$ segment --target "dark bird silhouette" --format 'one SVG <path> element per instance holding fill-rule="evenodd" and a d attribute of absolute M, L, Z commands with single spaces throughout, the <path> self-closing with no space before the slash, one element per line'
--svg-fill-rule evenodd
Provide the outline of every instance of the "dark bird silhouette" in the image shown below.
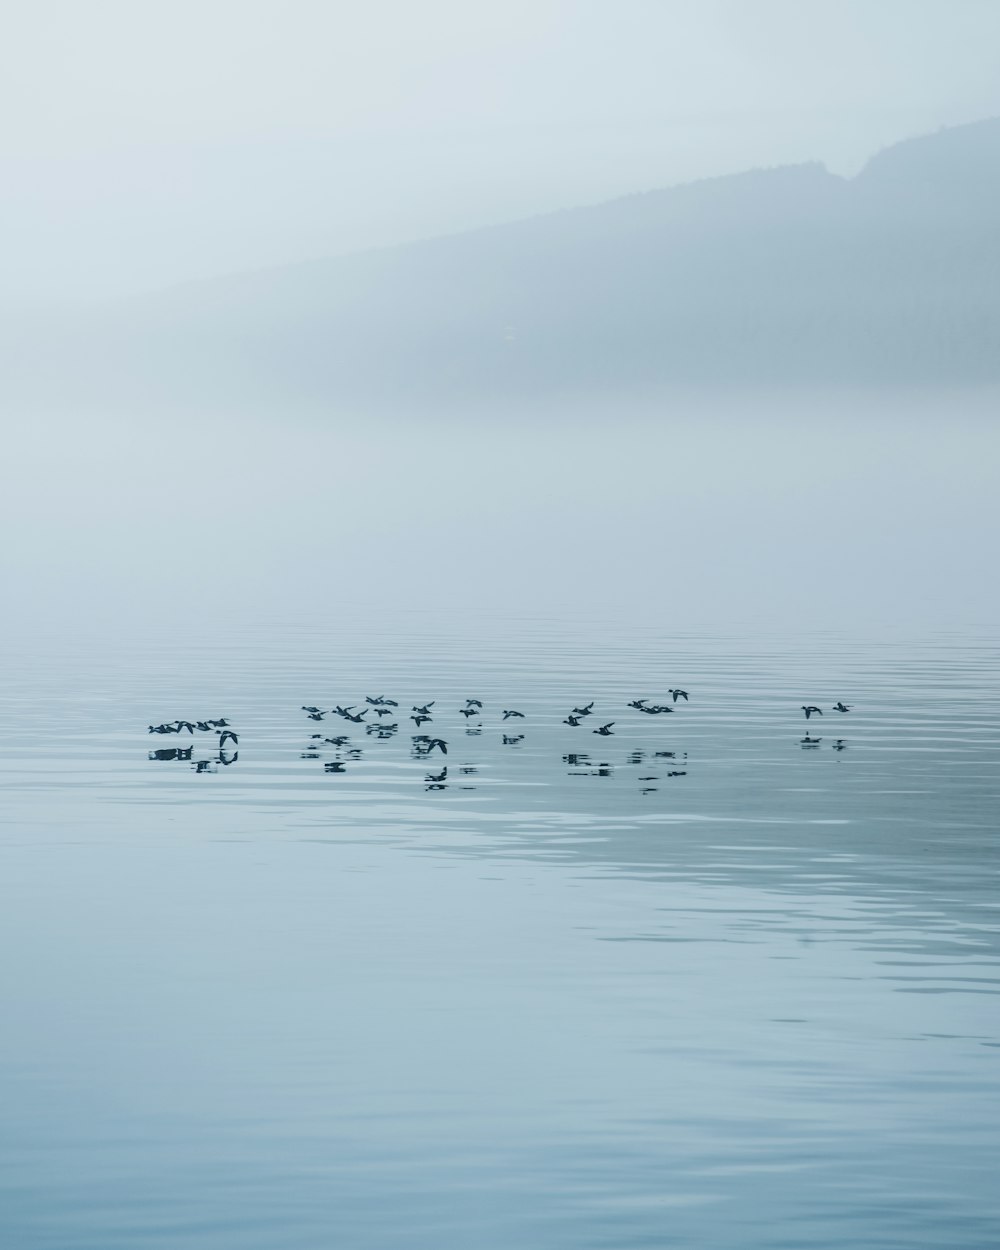
<path fill-rule="evenodd" d="M 802 705 L 802 710 L 804 711 L 807 721 L 813 713 L 822 715 L 822 709 L 814 705 Z"/>
<path fill-rule="evenodd" d="M 412 706 L 411 711 L 427 717 L 431 715 L 430 710 L 434 705 L 435 701 L 431 701 L 423 706 Z"/>
<path fill-rule="evenodd" d="M 346 736 L 342 735 L 323 739 L 324 742 L 334 746 L 341 747 L 347 744 L 350 739 Z"/>
<path fill-rule="evenodd" d="M 476 708 L 468 707 L 460 709 L 460 713 L 468 719 L 469 717 L 480 715 Z"/>
<path fill-rule="evenodd" d="M 301 709 L 309 713 L 315 714 L 321 711 L 318 707 L 312 706 L 307 706 L 303 705 Z"/>
<path fill-rule="evenodd" d="M 411 715 L 410 719 L 414 721 L 416 727 L 419 728 L 421 724 L 430 722 L 432 718 L 430 716 L 422 714 L 418 714 L 416 715 Z"/>
<path fill-rule="evenodd" d="M 683 698 L 685 701 L 689 701 L 687 692 L 679 688 L 675 688 L 669 690 L 675 704 L 679 698 Z"/>
<path fill-rule="evenodd" d="M 177 732 L 175 728 L 172 725 L 164 724 L 156 726 L 151 725 L 147 728 L 149 733 L 165 734 Z"/>
<path fill-rule="evenodd" d="M 231 729 L 226 729 L 220 732 L 218 746 L 220 751 L 225 747 L 227 743 L 231 741 L 235 747 L 238 745 L 238 737 Z"/>
<path fill-rule="evenodd" d="M 565 723 L 574 727 L 579 727 L 581 720 L 580 716 L 575 716 L 571 714 L 561 723 Z"/>
<path fill-rule="evenodd" d="M 641 698 L 632 701 L 628 703 L 628 707 L 640 710 L 644 710 L 643 706 L 648 700 L 645 698 Z"/>
<path fill-rule="evenodd" d="M 192 722 L 181 720 L 174 721 L 177 727 L 177 732 L 179 732 L 183 729 L 187 729 L 189 733 L 194 734 L 194 726 Z"/>
<path fill-rule="evenodd" d="M 321 721 L 326 713 L 320 712 L 313 712 L 308 714 L 308 718 L 312 720 L 317 722 Z"/>
<path fill-rule="evenodd" d="M 387 707 L 377 707 L 375 710 L 378 717 L 382 717 L 387 716 L 392 714 L 391 709 Z"/>
<path fill-rule="evenodd" d="M 686 771 L 682 770 L 675 770 L 667 773 L 667 777 L 672 777 L 683 776 L 687 775 Z"/>
<path fill-rule="evenodd" d="M 348 712 L 345 713 L 345 718 L 354 723 L 362 723 L 365 717 L 370 709 L 367 708 L 356 714 Z"/>
<path fill-rule="evenodd" d="M 615 722 L 610 722 L 591 732 L 604 736 L 612 736 L 612 727 Z"/>
<path fill-rule="evenodd" d="M 443 754 L 447 754 L 447 743 L 439 738 L 432 738 L 427 742 L 426 750 L 428 754 L 436 747 L 440 749 Z"/>
<path fill-rule="evenodd" d="M 356 705 L 352 705 L 345 707 L 338 705 L 333 710 L 334 712 L 343 717 L 350 718 L 351 713 L 353 712 Z"/>
<path fill-rule="evenodd" d="M 215 728 L 225 728 L 230 724 L 226 718 L 221 718 L 214 720 L 209 720 L 208 724 Z"/>
<path fill-rule="evenodd" d="M 447 765 L 438 773 L 433 773 L 425 775 L 425 781 L 433 783 L 439 783 L 443 782 L 447 779 L 448 771 Z"/>
<path fill-rule="evenodd" d="M 582 717 L 591 715 L 594 703 L 592 702 L 581 708 L 572 708 L 572 714 Z"/>
<path fill-rule="evenodd" d="M 366 696 L 366 702 L 374 707 L 389 706 L 389 701 L 386 700 L 384 696 L 379 696 L 374 698 L 370 696 Z"/>
<path fill-rule="evenodd" d="M 851 707 L 849 705 L 845 705 L 843 702 L 839 702 L 835 704 L 832 710 L 837 710 L 838 712 L 845 713 L 850 711 Z"/>
<path fill-rule="evenodd" d="M 672 713 L 674 709 L 668 705 L 650 705 L 648 706 L 641 706 L 638 710 L 645 713 L 653 715 L 667 713 Z"/>
<path fill-rule="evenodd" d="M 467 699 L 466 702 L 467 706 L 482 709 L 483 707 L 482 702 L 477 699 Z"/>
<path fill-rule="evenodd" d="M 812 738 L 807 734 L 801 741 L 800 745 L 804 748 L 809 747 L 816 747 L 820 743 L 822 739 L 818 737 L 816 738 Z"/>
<path fill-rule="evenodd" d="M 506 720 L 512 718 L 525 718 L 522 712 L 515 710 L 503 710 L 503 719 Z"/>

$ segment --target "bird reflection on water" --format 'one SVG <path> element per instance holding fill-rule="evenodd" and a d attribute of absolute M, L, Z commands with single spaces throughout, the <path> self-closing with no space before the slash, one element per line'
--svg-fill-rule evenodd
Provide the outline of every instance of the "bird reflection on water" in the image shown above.
<path fill-rule="evenodd" d="M 149 761 L 189 763 L 197 773 L 216 772 L 218 767 L 230 767 L 238 761 L 238 735 L 224 718 L 182 719 L 148 725 L 149 734 L 214 733 L 218 736 L 217 755 L 195 759 L 195 746 L 155 749 L 148 752 Z M 383 695 L 366 697 L 360 712 L 357 704 L 336 704 L 328 711 L 315 704 L 300 707 L 309 721 L 318 721 L 331 714 L 363 727 L 368 743 L 387 743 L 398 737 L 399 721 L 384 721 L 400 703 Z M 349 734 L 326 737 L 313 732 L 298 756 L 303 760 L 321 762 L 325 774 L 343 775 L 348 772 L 348 764 L 364 759 L 363 748 L 352 744 Z M 481 737 L 495 722 L 499 727 L 516 718 L 530 726 L 532 715 L 507 707 L 488 717 L 482 700 L 470 698 L 454 713 L 464 721 L 466 736 Z M 610 760 L 594 762 L 586 752 L 569 752 L 561 756 L 570 777 L 613 778 L 616 765 Z M 643 746 L 630 748 L 622 763 L 628 768 L 640 767 L 647 759 L 687 763 L 688 751 Z M 447 739 L 416 732 L 410 736 L 410 758 L 417 762 L 435 753 L 448 754 Z M 626 701 L 625 708 L 650 717 L 676 711 L 670 704 L 651 702 L 647 695 Z M 560 722 L 577 730 L 585 718 L 595 714 L 596 699 L 573 708 Z M 410 718 L 416 728 L 431 722 L 436 700 L 413 705 Z M 448 789 L 446 766 L 436 773 L 427 773 L 423 779 L 426 790 L 440 792 Z M 634 775 L 640 794 L 657 793 L 660 774 Z M 518 747 L 528 742 L 528 731 L 512 734 L 501 731 L 498 740 L 503 747 Z M 605 722 L 590 732 L 605 739 L 615 736 L 616 721 Z M 823 739 L 807 734 L 797 742 L 802 750 L 819 750 Z M 688 691 L 676 687 L 668 689 L 674 703 L 690 704 Z M 824 713 L 818 704 L 801 704 L 806 719 Z M 662 775 L 666 778 L 687 777 L 687 768 L 674 768 Z M 469 777 L 479 772 L 475 763 L 462 764 L 460 772 Z M 852 707 L 839 700 L 831 708 L 844 715 Z M 831 748 L 838 753 L 846 749 L 846 739 L 836 739 Z M 329 747 L 335 748 L 334 759 L 323 758 Z M 365 718 L 372 711 L 378 719 L 369 723 Z M 468 785 L 456 788 L 468 790 L 476 788 Z"/>

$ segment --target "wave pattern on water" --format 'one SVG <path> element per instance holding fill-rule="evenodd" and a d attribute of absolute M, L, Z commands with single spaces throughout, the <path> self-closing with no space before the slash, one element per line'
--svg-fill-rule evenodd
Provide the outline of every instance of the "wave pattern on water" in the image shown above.
<path fill-rule="evenodd" d="M 998 865 L 1000 649 L 989 635 L 743 637 L 520 621 L 451 623 L 416 617 L 403 628 L 255 626 L 229 632 L 226 646 L 144 639 L 102 650 L 37 639 L 14 656 L 0 741 L 4 875 L 5 996 L 12 1021 L 0 1046 L 6 1116 L 0 1225 L 11 1246 L 87 1250 L 181 1242 L 210 1250 L 340 1244 L 374 1250 L 413 1244 L 548 1247 L 947 1248 L 974 1250 L 997 1243 Z M 198 774 L 187 760 L 149 760 L 149 750 L 211 738 L 146 734 L 161 719 L 225 715 L 240 734 L 238 762 Z M 400 732 L 383 740 L 335 718 L 310 723 L 300 705 L 358 704 L 382 692 L 399 700 Z M 416 759 L 404 716 L 427 700 L 449 754 Z M 615 731 L 607 740 L 562 723 L 569 708 L 590 701 Z M 625 705 L 639 695 L 662 701 L 677 682 L 692 694 L 674 713 L 647 717 Z M 484 701 L 481 732 L 458 712 L 470 697 Z M 311 750 L 314 731 L 351 740 Z M 814 701 L 826 710 L 806 725 L 799 706 Z M 500 708 L 526 713 L 504 726 Z"/>

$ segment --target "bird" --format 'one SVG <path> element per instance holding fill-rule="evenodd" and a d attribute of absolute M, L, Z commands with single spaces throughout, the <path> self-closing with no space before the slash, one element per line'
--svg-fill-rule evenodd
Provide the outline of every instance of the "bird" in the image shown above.
<path fill-rule="evenodd" d="M 647 702 L 647 698 L 639 698 L 628 703 L 628 707 L 640 710 L 645 710 L 642 705 Z"/>
<path fill-rule="evenodd" d="M 307 706 L 303 705 L 301 709 L 309 713 L 315 714 L 321 711 L 318 707 L 312 706 Z"/>
<path fill-rule="evenodd" d="M 811 714 L 816 713 L 822 715 L 822 709 L 814 705 L 802 705 L 802 709 L 804 712 L 807 720 L 810 718 Z"/>
<path fill-rule="evenodd" d="M 383 696 L 374 697 L 366 696 L 366 702 L 375 707 L 388 707 L 399 706 L 395 701 L 387 699 Z"/>
<path fill-rule="evenodd" d="M 179 732 L 183 729 L 187 729 L 189 733 L 194 734 L 194 725 L 190 721 L 178 720 L 174 722 L 177 727 L 177 732 Z"/>
<path fill-rule="evenodd" d="M 436 747 L 440 749 L 443 754 L 447 754 L 447 743 L 439 738 L 431 738 L 426 746 L 426 751 L 428 754 Z"/>
<path fill-rule="evenodd" d="M 460 709 L 460 713 L 467 718 L 478 715 L 478 711 L 472 707 L 468 707 Z"/>
<path fill-rule="evenodd" d="M 335 736 L 337 737 L 323 739 L 324 742 L 338 747 L 341 747 L 345 745 L 349 742 L 349 738 L 346 736 Z"/>
<path fill-rule="evenodd" d="M 476 699 L 467 699 L 466 702 L 469 707 L 473 707 L 477 708 L 482 709 L 483 705 L 482 702 Z"/>
<path fill-rule="evenodd" d="M 382 707 L 380 706 L 375 709 L 377 716 L 381 718 L 392 714 L 390 707 Z"/>
<path fill-rule="evenodd" d="M 637 710 L 652 715 L 666 713 L 672 713 L 674 709 L 668 705 L 652 705 L 648 706 L 642 706 Z"/>
<path fill-rule="evenodd" d="M 581 708 L 573 708 L 572 710 L 573 714 L 582 717 L 591 715 L 594 703 L 592 702 Z"/>
<path fill-rule="evenodd" d="M 332 710 L 342 717 L 349 718 L 356 705 L 352 705 L 345 707 L 338 705 Z"/>
<path fill-rule="evenodd" d="M 571 714 L 561 723 L 565 723 L 574 727 L 579 727 L 581 720 L 579 716 L 575 716 Z"/>
<path fill-rule="evenodd" d="M 238 746 L 238 737 L 231 729 L 225 729 L 220 732 L 218 744 L 220 751 L 226 746 L 227 742 L 231 741 L 236 746 Z"/>
<path fill-rule="evenodd" d="M 448 772 L 447 765 L 438 773 L 426 774 L 425 781 L 433 783 L 440 783 L 446 780 Z"/>
<path fill-rule="evenodd" d="M 176 732 L 176 730 L 171 726 L 166 724 L 162 724 L 158 726 L 149 725 L 148 730 L 149 733 L 153 733 L 164 734 Z"/>
<path fill-rule="evenodd" d="M 432 718 L 430 716 L 421 714 L 411 715 L 410 719 L 414 721 L 417 728 L 423 723 L 430 722 Z"/>
<path fill-rule="evenodd" d="M 616 722 L 610 722 L 591 732 L 604 736 L 612 736 L 612 725 Z"/>
<path fill-rule="evenodd" d="M 410 711 L 429 717 L 431 714 L 429 709 L 434 706 L 435 701 L 431 701 L 423 706 L 413 706 Z"/>
<path fill-rule="evenodd" d="M 356 714 L 350 713 L 345 713 L 345 718 L 355 723 L 361 723 L 370 709 L 367 708 Z"/>
<path fill-rule="evenodd" d="M 226 718 L 220 718 L 222 719 L 210 720 L 209 719 L 208 724 L 216 728 L 225 728 L 230 724 Z"/>
<path fill-rule="evenodd" d="M 506 720 L 510 718 L 524 718 L 524 714 L 516 710 L 503 710 L 503 719 Z"/>
<path fill-rule="evenodd" d="M 851 709 L 850 705 L 845 705 L 841 700 L 836 704 L 835 704 L 832 710 L 837 710 L 838 712 L 845 713 L 850 711 Z"/>
<path fill-rule="evenodd" d="M 801 741 L 800 745 L 803 747 L 813 747 L 818 746 L 822 739 L 818 737 L 814 738 L 811 737 L 807 734 Z"/>
<path fill-rule="evenodd" d="M 325 714 L 326 713 L 320 712 L 312 712 L 308 714 L 308 718 L 314 721 L 318 722 L 322 720 Z"/>
<path fill-rule="evenodd" d="M 689 701 L 687 692 L 679 688 L 669 689 L 669 692 L 672 696 L 675 704 L 679 698 L 683 698 L 685 701 Z"/>

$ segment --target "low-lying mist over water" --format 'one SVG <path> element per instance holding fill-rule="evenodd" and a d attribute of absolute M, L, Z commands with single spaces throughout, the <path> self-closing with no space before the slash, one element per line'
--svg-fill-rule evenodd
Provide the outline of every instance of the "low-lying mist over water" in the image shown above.
<path fill-rule="evenodd" d="M 0 54 L 0 165 L 11 191 L 0 217 L 0 575 L 5 672 L 0 692 L 0 1247 L 24 1250 L 989 1250 L 999 1246 L 1000 578 L 1000 94 L 993 64 L 1000 9 L 977 0 L 697 0 L 332 5 L 310 0 L 57 3 L 19 9 Z"/>
<path fill-rule="evenodd" d="M 9 427 L 1 472 L 6 541 L 1 559 L 12 621 L 122 622 L 140 629 L 143 618 L 176 620 L 187 638 L 207 628 L 217 612 L 256 617 L 277 613 L 312 620 L 350 610 L 389 616 L 410 610 L 453 608 L 660 623 L 766 620 L 845 628 L 864 621 L 965 622 L 993 619 L 998 593 L 990 571 L 996 534 L 997 396 L 988 390 L 933 394 L 858 392 L 672 394 L 607 403 L 572 402 L 472 409 L 448 420 L 423 410 L 381 420 L 294 413 L 189 413 L 141 409 L 113 418 L 100 413 L 29 415 Z"/>

